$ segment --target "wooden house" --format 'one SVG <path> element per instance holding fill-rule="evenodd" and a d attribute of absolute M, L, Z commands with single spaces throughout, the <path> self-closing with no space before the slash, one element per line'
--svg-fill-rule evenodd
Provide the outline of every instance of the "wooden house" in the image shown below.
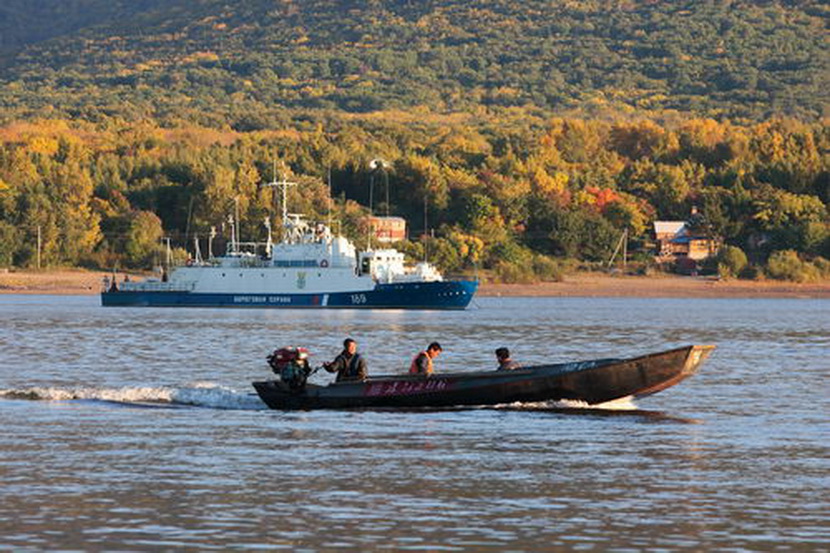
<path fill-rule="evenodd" d="M 369 223 L 372 229 L 374 240 L 380 243 L 391 243 L 405 240 L 407 236 L 407 228 L 406 219 L 399 217 L 385 217 L 373 216 L 369 218 Z"/>
<path fill-rule="evenodd" d="M 704 236 L 693 232 L 686 221 L 655 221 L 654 226 L 654 231 L 659 257 L 663 260 L 685 258 L 696 261 L 705 259 L 717 254 L 718 244 L 716 240 L 708 236 Z"/>

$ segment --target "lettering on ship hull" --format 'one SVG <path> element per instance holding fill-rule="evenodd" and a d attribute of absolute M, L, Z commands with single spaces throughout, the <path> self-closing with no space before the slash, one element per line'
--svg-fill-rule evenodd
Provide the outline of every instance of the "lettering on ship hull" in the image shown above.
<path fill-rule="evenodd" d="M 418 381 L 409 381 L 387 382 L 370 383 L 366 390 L 365 395 L 373 397 L 399 395 L 410 395 L 433 392 L 444 391 L 448 389 L 450 384 L 448 380 L 442 379 L 429 379 Z"/>
<path fill-rule="evenodd" d="M 233 303 L 238 304 L 291 304 L 291 296 L 233 296 Z"/>

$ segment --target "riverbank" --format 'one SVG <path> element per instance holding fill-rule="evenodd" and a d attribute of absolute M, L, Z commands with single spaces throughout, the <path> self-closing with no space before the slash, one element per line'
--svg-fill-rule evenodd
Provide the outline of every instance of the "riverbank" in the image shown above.
<path fill-rule="evenodd" d="M 566 276 L 564 281 L 525 285 L 519 284 L 482 284 L 479 296 L 573 297 L 642 297 L 665 298 L 830 298 L 830 282 L 812 283 L 797 283 L 767 280 L 763 281 L 719 280 L 709 277 L 667 276 L 613 276 L 594 273 L 581 273 Z"/>
<path fill-rule="evenodd" d="M 594 273 L 581 273 L 567 276 L 564 281 L 533 284 L 502 284 L 482 283 L 478 296 L 579 297 L 664 297 L 691 298 L 696 297 L 719 298 L 830 298 L 830 282 L 814 283 L 795 283 L 776 281 L 764 281 L 718 280 L 707 277 L 659 276 L 613 276 Z M 102 280 L 108 273 L 80 270 L 29 271 L 0 271 L 0 294 L 42 294 L 73 295 L 96 294 L 100 292 Z"/>
<path fill-rule="evenodd" d="M 41 294 L 74 295 L 94 294 L 101 291 L 103 278 L 108 273 L 82 270 L 70 270 L 33 271 L 18 271 L 0 270 L 0 294 Z"/>

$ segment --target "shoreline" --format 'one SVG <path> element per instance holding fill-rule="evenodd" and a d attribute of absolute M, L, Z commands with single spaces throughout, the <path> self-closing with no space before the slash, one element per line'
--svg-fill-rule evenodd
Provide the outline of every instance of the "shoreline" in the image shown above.
<path fill-rule="evenodd" d="M 653 298 L 741 298 L 745 299 L 780 298 L 830 299 L 830 282 L 808 283 L 799 283 L 767 280 L 761 281 L 721 280 L 712 277 L 664 276 L 614 276 L 591 273 L 567 275 L 562 282 L 548 282 L 536 284 L 482 284 L 478 296 L 485 297 L 628 297 Z"/>
<path fill-rule="evenodd" d="M 631 297 L 654 298 L 801 298 L 830 299 L 830 281 L 815 283 L 797 283 L 767 280 L 761 281 L 719 280 L 709 277 L 695 277 L 664 275 L 656 276 L 615 276 L 593 273 L 579 273 L 566 276 L 562 282 L 546 282 L 535 284 L 499 284 L 483 282 L 476 296 L 483 297 Z M 106 272 L 75 269 L 44 271 L 18 271 L 0 270 L 0 294 L 94 295 L 101 291 L 103 278 L 110 275 Z"/>

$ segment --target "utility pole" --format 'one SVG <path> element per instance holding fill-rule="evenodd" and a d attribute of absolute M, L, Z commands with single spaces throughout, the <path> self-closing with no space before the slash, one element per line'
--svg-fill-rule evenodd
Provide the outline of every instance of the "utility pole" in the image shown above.
<path fill-rule="evenodd" d="M 424 256 L 424 262 L 426 263 L 428 260 L 428 204 L 428 197 L 425 193 L 424 200 Z"/>
<path fill-rule="evenodd" d="M 610 269 L 614 262 L 621 248 L 622 248 L 622 254 L 623 272 L 625 272 L 627 265 L 627 251 L 628 231 L 627 227 L 623 232 L 611 257 L 608 262 L 608 268 Z"/>
<path fill-rule="evenodd" d="M 37 230 L 37 269 L 39 270 L 41 267 L 41 246 L 42 242 L 41 235 L 41 227 L 42 226 L 38 225 Z"/>

